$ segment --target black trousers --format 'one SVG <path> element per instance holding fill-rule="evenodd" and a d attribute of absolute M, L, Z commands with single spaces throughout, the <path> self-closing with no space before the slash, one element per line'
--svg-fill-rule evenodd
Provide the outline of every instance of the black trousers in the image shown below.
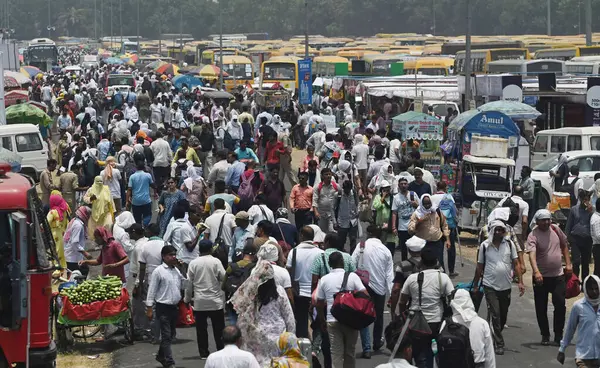
<path fill-rule="evenodd" d="M 594 244 L 592 248 L 592 252 L 594 260 L 594 275 L 599 276 L 600 278 L 600 244 Z"/>
<path fill-rule="evenodd" d="M 495 347 L 504 347 L 505 345 L 502 332 L 507 320 L 507 315 L 511 300 L 511 289 L 498 291 L 484 285 L 484 290 L 488 311 L 488 321 L 490 324 Z"/>
<path fill-rule="evenodd" d="M 550 336 L 548 317 L 547 313 L 548 301 L 548 294 L 552 294 L 552 303 L 554 307 L 553 326 L 556 341 L 562 338 L 566 312 L 566 306 L 565 302 L 566 288 L 565 275 L 556 277 L 544 277 L 542 285 L 538 285 L 534 282 L 533 284 L 534 298 L 537 321 L 542 336 Z"/>
<path fill-rule="evenodd" d="M 401 250 L 402 261 L 408 260 L 408 251 L 406 245 L 406 241 L 411 237 L 408 231 L 398 231 L 399 244 L 400 252 Z"/>
<path fill-rule="evenodd" d="M 427 242 L 425 246 L 427 248 L 431 248 L 435 253 L 437 257 L 440 267 L 442 267 L 445 271 L 444 262 L 444 242 L 440 239 L 441 240 L 433 241 L 427 241 Z"/>
<path fill-rule="evenodd" d="M 154 166 L 153 169 L 154 174 L 157 188 L 159 193 L 162 191 L 163 187 L 165 181 L 169 178 L 171 169 L 170 166 L 163 167 L 159 166 Z"/>
<path fill-rule="evenodd" d="M 299 338 L 308 338 L 309 336 L 308 332 L 309 316 L 309 309 L 311 302 L 311 298 L 309 297 L 298 296 L 294 298 L 294 311 L 296 322 L 296 336 Z"/>
<path fill-rule="evenodd" d="M 201 357 L 208 357 L 209 353 L 208 330 L 207 318 L 210 318 L 212 326 L 214 339 L 218 350 L 220 350 L 224 348 L 222 333 L 225 326 L 225 320 L 224 309 L 212 311 L 194 311 L 197 342 L 199 353 Z"/>
<path fill-rule="evenodd" d="M 166 366 L 175 365 L 175 363 L 172 354 L 171 344 L 176 332 L 176 324 L 178 316 L 178 305 L 171 305 L 156 303 L 156 317 L 160 327 L 161 339 L 157 359 L 161 360 Z"/>
<path fill-rule="evenodd" d="M 295 223 L 298 231 L 303 227 L 307 225 L 313 224 L 313 216 L 311 212 L 310 213 L 311 209 L 298 209 L 295 213 Z"/>
<path fill-rule="evenodd" d="M 341 251 L 345 251 L 345 247 L 346 241 L 349 237 L 350 245 L 350 254 L 352 254 L 357 244 L 358 230 L 358 226 L 354 226 L 349 228 L 339 228 L 338 230 L 339 244 L 338 249 Z"/>
<path fill-rule="evenodd" d="M 413 357 L 415 366 L 419 368 L 433 368 L 434 359 L 434 355 L 431 346 L 432 339 L 436 338 L 439 332 L 441 324 L 440 321 L 436 323 L 428 323 L 429 326 L 432 332 L 432 335 L 416 339 L 414 339 L 412 343 L 413 351 Z"/>
<path fill-rule="evenodd" d="M 385 307 L 386 303 L 386 296 L 378 294 L 369 287 L 367 287 L 368 292 L 372 299 L 374 303 L 376 315 L 376 319 L 373 326 L 373 350 L 383 345 L 382 336 L 383 332 L 384 314 Z"/>
<path fill-rule="evenodd" d="M 582 283 L 589 274 L 589 263 L 591 262 L 592 250 L 592 239 L 589 237 L 585 237 L 573 236 L 573 242 L 570 242 L 571 246 L 571 255 L 573 267 L 573 271 L 575 275 L 580 276 L 580 268 L 581 270 L 581 275 L 580 279 Z"/>

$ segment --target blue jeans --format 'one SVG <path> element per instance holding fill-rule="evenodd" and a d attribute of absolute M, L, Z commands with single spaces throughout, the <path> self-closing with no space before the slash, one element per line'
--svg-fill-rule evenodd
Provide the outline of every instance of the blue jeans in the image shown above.
<path fill-rule="evenodd" d="M 152 216 L 152 205 L 153 204 L 150 203 L 143 205 L 136 206 L 138 205 L 132 205 L 132 213 L 137 223 L 143 223 L 144 227 L 148 226 L 151 220 Z"/>
<path fill-rule="evenodd" d="M 371 340 L 370 330 L 368 326 L 360 330 L 360 335 L 362 350 L 364 352 L 370 352 L 372 351 Z"/>

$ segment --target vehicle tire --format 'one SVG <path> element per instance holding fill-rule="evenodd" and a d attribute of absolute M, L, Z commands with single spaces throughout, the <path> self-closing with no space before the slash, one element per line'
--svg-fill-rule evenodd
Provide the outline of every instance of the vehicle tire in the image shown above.
<path fill-rule="evenodd" d="M 134 327 L 133 316 L 131 312 L 128 318 L 124 321 L 123 326 L 125 331 L 124 332 L 124 336 L 127 343 L 132 344 L 134 343 L 135 336 L 134 333 Z M 129 310 L 131 311 L 131 305 L 132 304 L 128 303 Z"/>
<path fill-rule="evenodd" d="M 98 334 L 102 329 L 102 326 L 98 325 L 95 325 L 91 326 L 77 326 L 71 327 L 71 331 L 74 338 L 78 338 L 83 339 L 91 338 Z"/>

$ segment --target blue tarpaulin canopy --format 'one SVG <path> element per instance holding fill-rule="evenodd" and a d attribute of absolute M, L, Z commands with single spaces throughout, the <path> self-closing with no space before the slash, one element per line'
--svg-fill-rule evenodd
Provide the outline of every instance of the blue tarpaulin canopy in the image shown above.
<path fill-rule="evenodd" d="M 448 128 L 449 129 L 457 132 L 463 130 L 470 137 L 473 133 L 477 133 L 483 136 L 496 136 L 507 139 L 512 136 L 519 136 L 519 128 L 509 116 L 497 111 L 487 111 L 483 112 L 478 110 L 469 110 L 458 115 L 450 124 Z"/>
<path fill-rule="evenodd" d="M 203 85 L 202 81 L 198 78 L 192 75 L 186 74 L 181 74 L 183 75 L 178 75 L 173 78 L 172 80 L 173 84 L 176 88 L 180 89 L 183 87 L 183 83 L 187 85 L 188 89 L 192 90 L 191 89 L 197 86 L 203 86 Z"/>

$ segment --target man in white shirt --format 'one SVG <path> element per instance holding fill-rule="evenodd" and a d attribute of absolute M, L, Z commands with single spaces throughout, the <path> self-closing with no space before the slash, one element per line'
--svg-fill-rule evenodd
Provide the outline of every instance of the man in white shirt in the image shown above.
<path fill-rule="evenodd" d="M 227 212 L 225 208 L 225 201 L 221 198 L 216 198 L 213 204 L 215 209 L 215 211 L 204 221 L 208 228 L 205 232 L 205 239 L 209 239 L 213 243 L 220 239 L 229 247 L 233 246 L 233 232 L 236 225 L 235 220 L 235 216 Z M 221 228 L 220 235 L 219 232 L 220 227 Z"/>
<path fill-rule="evenodd" d="M 170 176 L 171 163 L 173 159 L 173 153 L 169 143 L 163 139 L 163 130 L 159 130 L 155 133 L 156 137 L 151 144 L 150 147 L 154 156 L 153 167 L 153 172 L 155 177 L 155 181 L 158 189 L 161 189 L 165 181 Z"/>
<path fill-rule="evenodd" d="M 505 238 L 507 228 L 503 221 L 495 220 L 488 223 L 489 233 L 489 238 L 480 245 L 478 252 L 478 262 L 472 288 L 478 292 L 480 280 L 482 279 L 492 332 L 496 354 L 503 355 L 505 345 L 502 332 L 507 320 L 508 310 L 510 305 L 513 267 L 517 276 L 520 296 L 524 294 L 525 290 L 519 265 L 517 251 L 514 244 Z"/>
<path fill-rule="evenodd" d="M 146 313 L 149 318 L 153 316 L 157 320 L 160 327 L 161 340 L 159 349 L 155 359 L 165 367 L 174 368 L 175 364 L 172 354 L 171 344 L 176 332 L 176 324 L 178 317 L 178 304 L 181 299 L 181 290 L 184 283 L 184 279 L 180 272 L 175 266 L 177 264 L 176 253 L 176 249 L 171 246 L 165 246 L 161 251 L 163 263 L 152 272 L 146 302 Z"/>
<path fill-rule="evenodd" d="M 224 307 L 225 299 L 225 295 L 221 287 L 223 281 L 226 273 L 220 260 L 211 255 L 213 242 L 207 239 L 203 239 L 198 244 L 200 256 L 192 261 L 189 265 L 187 274 L 188 284 L 186 288 L 184 302 L 188 303 L 193 300 L 194 317 L 196 322 L 196 331 L 198 338 L 197 344 L 201 359 L 206 359 L 209 355 L 209 346 L 207 330 L 207 319 L 210 318 L 215 342 L 218 350 L 223 349 L 222 332 L 225 326 Z"/>
<path fill-rule="evenodd" d="M 394 174 L 397 175 L 400 173 L 400 164 L 402 160 L 401 143 L 398 137 L 401 135 L 393 133 L 393 138 L 389 144 L 389 158 L 392 165 Z"/>
<path fill-rule="evenodd" d="M 308 338 L 308 333 L 309 309 L 311 302 L 312 273 L 311 270 L 314 259 L 321 255 L 324 252 L 313 243 L 314 235 L 314 230 L 309 226 L 305 226 L 300 231 L 300 237 L 301 243 L 288 254 L 287 262 L 286 266 L 290 274 L 292 281 L 292 286 L 297 283 L 297 290 L 293 290 L 296 294 L 294 298 L 295 306 L 296 330 L 296 335 L 300 338 Z"/>
<path fill-rule="evenodd" d="M 234 115 L 231 120 L 227 125 L 226 129 L 227 131 L 235 142 L 239 142 L 243 137 L 243 129 L 241 125 L 238 120 L 238 116 Z"/>
<path fill-rule="evenodd" d="M 227 160 L 227 155 L 225 151 L 221 150 L 216 153 L 217 162 L 213 166 L 210 171 L 207 182 L 210 188 L 217 181 L 221 180 L 224 181 L 226 177 L 228 169 L 231 165 Z"/>
<path fill-rule="evenodd" d="M 234 325 L 225 327 L 222 333 L 223 344 L 225 345 L 223 349 L 209 355 L 205 364 L 204 368 L 260 368 L 259 364 L 253 354 L 249 352 L 240 349 L 242 342 L 242 337 L 240 329 L 237 326 Z"/>
<path fill-rule="evenodd" d="M 421 310 L 432 331 L 439 331 L 441 322 L 443 319 L 443 305 L 442 298 L 447 298 L 453 291 L 453 285 L 448 275 L 440 271 L 437 267 L 438 261 L 435 250 L 426 246 L 421 252 L 421 272 L 411 274 L 407 278 L 402 288 L 400 299 L 400 314 L 404 313 L 408 308 L 409 300 L 410 302 L 410 310 Z M 415 364 L 419 367 L 433 367 L 433 353 L 431 349 L 431 340 L 436 334 L 429 337 L 425 337 L 416 341 L 413 346 L 413 352 Z"/>
<path fill-rule="evenodd" d="M 411 364 L 413 355 L 412 346 L 413 342 L 409 335 L 408 330 L 398 347 L 396 354 L 390 362 L 382 364 L 376 366 L 376 368 L 418 368 Z M 393 352 L 398 340 L 400 333 L 401 329 L 398 333 L 387 335 L 386 333 L 386 345 L 390 352 Z"/>
<path fill-rule="evenodd" d="M 139 114 L 137 109 L 135 105 L 129 106 L 126 102 L 124 105 L 124 118 L 130 122 L 135 122 L 139 120 Z"/>
<path fill-rule="evenodd" d="M 373 351 L 378 351 L 384 344 L 382 339 L 383 329 L 383 314 L 386 302 L 386 295 L 391 295 L 394 277 L 394 272 L 393 257 L 390 251 L 381 241 L 381 229 L 373 224 L 367 227 L 367 240 L 360 243 L 356 246 L 352 255 L 353 260 L 356 265 L 358 270 L 366 270 L 369 274 L 369 285 L 365 285 L 375 305 L 376 319 L 373 329 Z M 367 339 L 368 332 L 363 332 L 361 338 Z"/>
<path fill-rule="evenodd" d="M 252 225 L 256 226 L 260 221 L 265 220 L 269 221 L 273 223 L 275 222 L 273 211 L 267 207 L 264 203 L 265 199 L 265 194 L 259 194 L 255 199 L 255 204 L 251 206 L 248 212 L 249 217 Z"/>
<path fill-rule="evenodd" d="M 527 230 L 529 223 L 528 219 L 529 209 L 529 205 L 526 201 L 522 199 L 523 188 L 520 186 L 516 186 L 513 191 L 513 196 L 510 197 L 513 202 L 519 206 L 519 217 L 513 227 L 515 233 L 519 242 L 517 249 L 522 274 L 526 272 L 526 269 L 523 250 L 525 247 L 525 242 L 527 238 Z M 498 203 L 497 208 L 506 207 L 505 204 L 508 197 L 503 199 Z"/>
<path fill-rule="evenodd" d="M 364 187 L 367 183 L 368 161 L 369 149 L 368 145 L 364 143 L 364 138 L 362 134 L 354 134 L 354 144 L 351 152 L 353 156 L 354 161 Z"/>
<path fill-rule="evenodd" d="M 173 209 L 173 220 L 168 224 L 163 238 L 166 244 L 175 246 L 174 247 L 178 250 L 177 257 L 182 264 L 181 270 L 185 273 L 189 264 L 199 256 L 198 248 L 194 242 L 197 234 L 196 231 L 185 217 L 186 213 L 186 209 L 180 205 L 176 205 Z"/>
<path fill-rule="evenodd" d="M 355 347 L 358 337 L 359 331 L 352 328 L 339 322 L 331 314 L 331 309 L 335 294 L 341 291 L 344 281 L 346 273 L 344 269 L 344 259 L 342 253 L 338 252 L 333 252 L 329 257 L 328 262 L 331 269 L 330 273 L 321 278 L 316 290 L 317 294 L 317 318 L 322 326 L 327 326 L 326 329 L 329 334 L 331 345 L 331 354 L 334 367 L 339 367 L 352 368 L 356 366 L 355 353 Z M 352 291 L 362 291 L 366 292 L 365 288 L 360 279 L 355 273 L 348 273 L 345 290 Z"/>

